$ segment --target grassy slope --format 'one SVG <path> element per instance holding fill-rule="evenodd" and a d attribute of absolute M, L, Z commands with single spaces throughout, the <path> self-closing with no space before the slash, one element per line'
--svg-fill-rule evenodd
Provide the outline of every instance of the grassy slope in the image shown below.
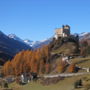
<path fill-rule="evenodd" d="M 77 64 L 78 66 L 83 67 L 90 68 L 90 55 L 89 57 L 83 58 L 78 58 L 72 59 L 72 62 Z"/>
<path fill-rule="evenodd" d="M 53 85 L 45 86 L 42 85 L 38 82 L 32 82 L 24 86 L 20 86 L 14 83 L 9 86 L 15 89 L 13 90 L 77 90 L 75 89 L 74 88 L 74 83 L 75 81 L 84 77 L 88 77 L 87 75 L 83 75 L 81 76 L 74 77 L 66 78 L 58 83 Z M 79 90 L 85 90 L 82 88 L 80 89 L 76 89 Z M 90 78 L 90 77 L 89 77 L 89 78 Z"/>
<path fill-rule="evenodd" d="M 69 55 L 73 53 L 74 53 L 74 52 L 76 49 L 76 44 L 71 42 L 69 42 L 62 45 L 62 46 L 57 49 L 53 50 L 52 53 L 56 54 L 63 53 L 67 55 Z"/>

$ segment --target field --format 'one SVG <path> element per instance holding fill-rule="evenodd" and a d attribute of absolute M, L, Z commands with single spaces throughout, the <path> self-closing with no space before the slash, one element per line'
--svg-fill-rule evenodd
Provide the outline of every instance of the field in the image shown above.
<path fill-rule="evenodd" d="M 56 84 L 49 85 L 47 86 L 42 86 L 44 85 L 40 84 L 40 81 L 34 82 L 30 82 L 29 84 L 25 85 L 22 86 L 15 83 L 9 85 L 10 88 L 13 88 L 13 90 L 86 90 L 84 88 L 74 89 L 74 82 L 79 79 L 81 79 L 85 77 L 86 77 L 90 78 L 90 76 L 84 75 L 80 76 L 65 78 L 65 79 L 61 81 Z M 0 90 L 1 90 L 1 89 L 0 88 Z"/>

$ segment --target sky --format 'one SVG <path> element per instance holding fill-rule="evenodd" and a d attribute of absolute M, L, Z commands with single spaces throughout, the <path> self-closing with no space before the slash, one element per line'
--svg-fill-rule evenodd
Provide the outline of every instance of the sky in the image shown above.
<path fill-rule="evenodd" d="M 62 27 L 62 25 L 66 25 L 66 24 L 70 25 L 71 29 L 71 33 L 76 33 L 89 32 L 90 30 L 90 0 L 0 0 L 0 30 L 6 34 L 15 34 L 21 38 L 24 39 L 29 39 L 35 41 L 39 40 L 43 40 L 47 38 L 52 37 L 54 34 L 55 27 L 56 28 Z"/>

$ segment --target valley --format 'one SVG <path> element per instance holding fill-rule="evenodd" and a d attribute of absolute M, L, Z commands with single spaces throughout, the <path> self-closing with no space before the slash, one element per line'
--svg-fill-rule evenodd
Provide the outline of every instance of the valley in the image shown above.
<path fill-rule="evenodd" d="M 61 87 L 63 89 L 61 90 L 83 90 L 87 88 L 89 88 L 90 82 L 89 78 L 90 72 L 90 55 L 89 48 L 90 50 L 89 39 L 89 33 L 84 33 L 80 35 L 76 34 L 75 35 L 70 33 L 70 26 L 66 25 L 61 28 L 56 29 L 56 33 L 55 33 L 54 37 L 51 38 L 46 40 L 33 42 L 34 41 L 28 40 L 23 40 L 13 34 L 9 34 L 8 36 L 1 32 L 0 37 L 1 37 L 0 46 L 0 60 L 1 68 L 0 73 L 2 77 L 0 82 L 2 87 L 2 85 L 5 85 L 1 83 L 6 83 L 6 85 L 13 90 L 31 90 L 29 89 L 36 90 L 60 90 Z M 78 84 L 77 83 L 77 82 L 81 83 L 80 85 Z M 86 82 L 86 85 L 84 85 L 84 82 Z"/>

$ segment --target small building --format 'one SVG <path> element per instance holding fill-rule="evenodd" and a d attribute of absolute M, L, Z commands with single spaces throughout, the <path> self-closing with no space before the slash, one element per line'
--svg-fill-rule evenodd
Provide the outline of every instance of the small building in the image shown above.
<path fill-rule="evenodd" d="M 32 72 L 30 73 L 25 73 L 21 74 L 20 78 L 21 82 L 21 83 L 26 84 L 24 83 L 28 83 L 32 80 L 37 80 L 38 76 L 37 78 L 37 73 Z"/>
<path fill-rule="evenodd" d="M 31 80 L 32 76 L 28 73 L 24 73 L 19 77 L 21 77 L 20 80 L 21 78 L 21 83 L 26 84 L 24 83 L 29 83 Z"/>
<path fill-rule="evenodd" d="M 63 56 L 62 59 L 62 61 L 67 63 L 70 64 L 71 64 L 70 59 L 70 57 L 68 56 Z"/>
<path fill-rule="evenodd" d="M 55 38 L 58 39 L 60 37 L 66 37 L 70 36 L 70 26 L 68 25 L 63 25 L 62 28 L 57 28 L 55 31 Z"/>

